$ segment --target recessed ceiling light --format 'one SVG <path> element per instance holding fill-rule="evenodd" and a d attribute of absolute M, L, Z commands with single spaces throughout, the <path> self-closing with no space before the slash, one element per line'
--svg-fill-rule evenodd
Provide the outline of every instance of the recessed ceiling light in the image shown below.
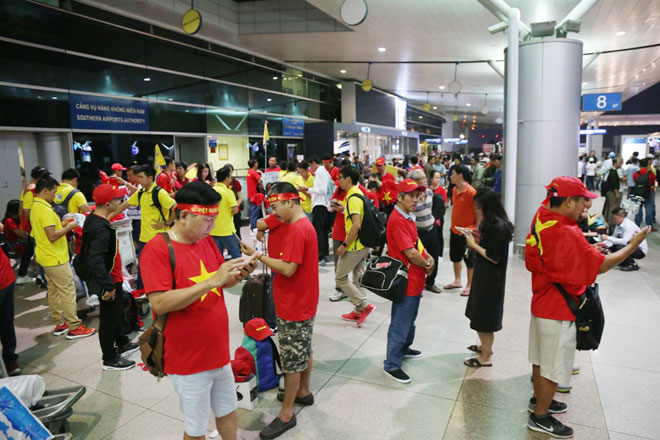
<path fill-rule="evenodd" d="M 147 82 L 151 81 L 151 78 L 150 77 L 146 77 L 145 76 L 144 81 Z"/>
<path fill-rule="evenodd" d="M 278 76 L 273 76 L 273 80 L 278 80 Z"/>
<path fill-rule="evenodd" d="M 188 113 L 190 111 L 187 109 L 184 111 Z"/>
<path fill-rule="evenodd" d="M 173 98 L 168 98 L 168 101 L 173 101 Z"/>
<path fill-rule="evenodd" d="M 424 116 L 419 116 L 419 119 L 422 119 L 423 117 Z"/>
<path fill-rule="evenodd" d="M 469 107 L 471 106 L 471 103 L 468 103 L 466 104 L 468 108 Z"/>
<path fill-rule="evenodd" d="M 626 32 L 624 31 L 618 31 L 620 32 L 616 32 L 617 37 L 618 36 L 622 36 L 626 34 Z"/>
<path fill-rule="evenodd" d="M 438 87 L 440 88 L 439 89 L 443 90 L 446 88 L 444 87 L 446 86 L 442 85 Z"/>
<path fill-rule="evenodd" d="M 345 69 L 341 69 L 340 72 L 340 73 L 345 74 L 347 71 Z"/>
<path fill-rule="evenodd" d="M 437 110 L 437 106 L 433 106 L 433 109 L 436 110 Z"/>
<path fill-rule="evenodd" d="M 268 98 L 267 101 L 270 102 L 273 100 L 270 98 Z"/>
<path fill-rule="evenodd" d="M 384 47 L 379 47 L 378 50 L 380 52 L 385 52 L 386 50 L 386 48 Z"/>
<path fill-rule="evenodd" d="M 52 97 L 53 100 L 57 100 L 59 98 L 55 96 Z"/>

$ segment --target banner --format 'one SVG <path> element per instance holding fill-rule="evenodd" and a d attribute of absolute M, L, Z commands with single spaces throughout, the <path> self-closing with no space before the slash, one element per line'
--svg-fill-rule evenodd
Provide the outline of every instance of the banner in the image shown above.
<path fill-rule="evenodd" d="M 69 94 L 70 117 L 71 129 L 111 130 L 149 131 L 149 110 L 147 102 L 127 99 L 121 99 L 75 94 Z"/>
<path fill-rule="evenodd" d="M 156 171 L 156 175 L 158 175 L 164 168 L 166 164 L 166 163 L 162 154 L 160 150 L 160 148 L 158 144 L 155 145 L 154 160 L 154 166 Z"/>

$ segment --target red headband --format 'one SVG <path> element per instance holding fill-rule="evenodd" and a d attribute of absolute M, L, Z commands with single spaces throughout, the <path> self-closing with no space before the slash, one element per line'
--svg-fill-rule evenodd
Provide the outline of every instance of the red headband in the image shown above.
<path fill-rule="evenodd" d="M 176 208 L 180 210 L 185 211 L 192 213 L 196 215 L 209 216 L 214 216 L 219 214 L 218 204 L 212 205 L 185 204 L 177 204 Z"/>
<path fill-rule="evenodd" d="M 296 193 L 279 193 L 281 194 L 276 194 L 269 196 L 268 201 L 270 203 L 282 201 L 289 200 L 299 199 L 300 198 L 298 194 Z"/>

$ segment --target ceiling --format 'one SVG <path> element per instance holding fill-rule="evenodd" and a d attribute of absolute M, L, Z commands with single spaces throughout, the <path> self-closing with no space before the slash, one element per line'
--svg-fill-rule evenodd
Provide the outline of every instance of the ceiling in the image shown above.
<path fill-rule="evenodd" d="M 375 86 L 407 98 L 414 106 L 427 102 L 438 107 L 438 113 L 477 113 L 487 100 L 490 118 L 500 117 L 503 104 L 503 78 L 487 63 L 466 63 L 475 60 L 493 60 L 500 71 L 504 71 L 503 52 L 507 44 L 505 33 L 490 35 L 488 27 L 501 21 L 476 0 L 367 0 L 369 13 L 365 21 L 348 32 L 241 34 L 211 23 L 201 36 L 270 58 L 287 62 L 341 81 L 352 79 L 360 81 L 367 77 L 368 62 L 391 61 L 442 61 L 450 63 L 371 64 L 370 74 Z M 568 35 L 584 42 L 584 54 L 660 44 L 660 0 L 600 0 L 582 17 L 581 32 Z M 606 92 L 623 92 L 625 100 L 660 81 L 660 46 L 642 49 L 600 54 L 583 72 L 583 93 Z M 123 0 L 83 0 L 89 3 L 145 19 L 176 27 L 181 7 L 179 0 L 143 0 L 130 2 Z M 579 0 L 505 0 L 510 6 L 520 8 L 523 23 L 555 20 L 560 22 Z M 249 4 L 253 8 L 277 8 L 278 0 L 236 3 L 229 0 L 198 0 L 198 4 L 236 15 Z M 341 21 L 339 10 L 343 0 L 306 0 L 308 4 Z M 442 91 L 454 77 L 455 61 L 463 61 L 457 67 L 457 78 L 463 85 L 458 97 Z M 387 48 L 385 52 L 378 52 L 379 47 Z"/>

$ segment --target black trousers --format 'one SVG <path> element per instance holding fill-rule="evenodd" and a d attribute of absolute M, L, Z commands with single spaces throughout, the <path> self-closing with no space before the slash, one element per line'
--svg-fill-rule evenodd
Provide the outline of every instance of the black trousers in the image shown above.
<path fill-rule="evenodd" d="M 316 232 L 318 244 L 318 255 L 319 261 L 323 259 L 329 255 L 328 231 L 329 215 L 327 208 L 322 205 L 317 205 L 312 210 L 312 223 Z"/>
<path fill-rule="evenodd" d="M 241 211 L 240 211 L 233 215 L 233 220 L 236 231 L 236 235 L 242 240 L 240 228 L 241 230 Z"/>
<path fill-rule="evenodd" d="M 15 283 L 13 282 L 4 289 L 0 289 L 0 342 L 2 345 L 2 359 L 6 365 L 17 361 L 18 357 L 15 352 L 17 343 L 14 325 L 14 293 Z"/>
<path fill-rule="evenodd" d="M 18 271 L 18 276 L 26 276 L 30 263 L 34 254 L 34 246 L 31 240 L 27 240 L 25 244 L 25 250 L 21 256 L 20 261 L 20 265 Z"/>
<path fill-rule="evenodd" d="M 635 260 L 640 259 L 644 259 L 645 255 L 641 249 L 637 248 L 634 252 L 621 263 L 620 262 L 620 266 L 626 266 L 634 264 Z M 625 247 L 626 246 L 620 245 L 615 244 L 610 247 L 610 252 L 615 252 Z"/>
<path fill-rule="evenodd" d="M 126 305 L 126 301 L 123 296 L 128 294 L 122 290 L 122 283 L 116 283 L 115 286 L 116 291 L 114 300 L 106 301 L 102 299 L 104 291 L 99 294 L 100 308 L 100 320 L 98 332 L 104 362 L 112 362 L 118 355 L 117 348 L 122 346 L 129 342 L 129 338 L 121 332 L 120 322 L 123 309 Z"/>
<path fill-rule="evenodd" d="M 418 235 L 425 249 L 434 259 L 434 268 L 432 273 L 426 277 L 426 285 L 430 286 L 434 284 L 437 273 L 438 263 L 438 257 L 440 256 L 442 249 L 439 245 L 438 234 L 438 230 L 434 225 L 430 230 L 423 232 L 418 229 Z"/>

